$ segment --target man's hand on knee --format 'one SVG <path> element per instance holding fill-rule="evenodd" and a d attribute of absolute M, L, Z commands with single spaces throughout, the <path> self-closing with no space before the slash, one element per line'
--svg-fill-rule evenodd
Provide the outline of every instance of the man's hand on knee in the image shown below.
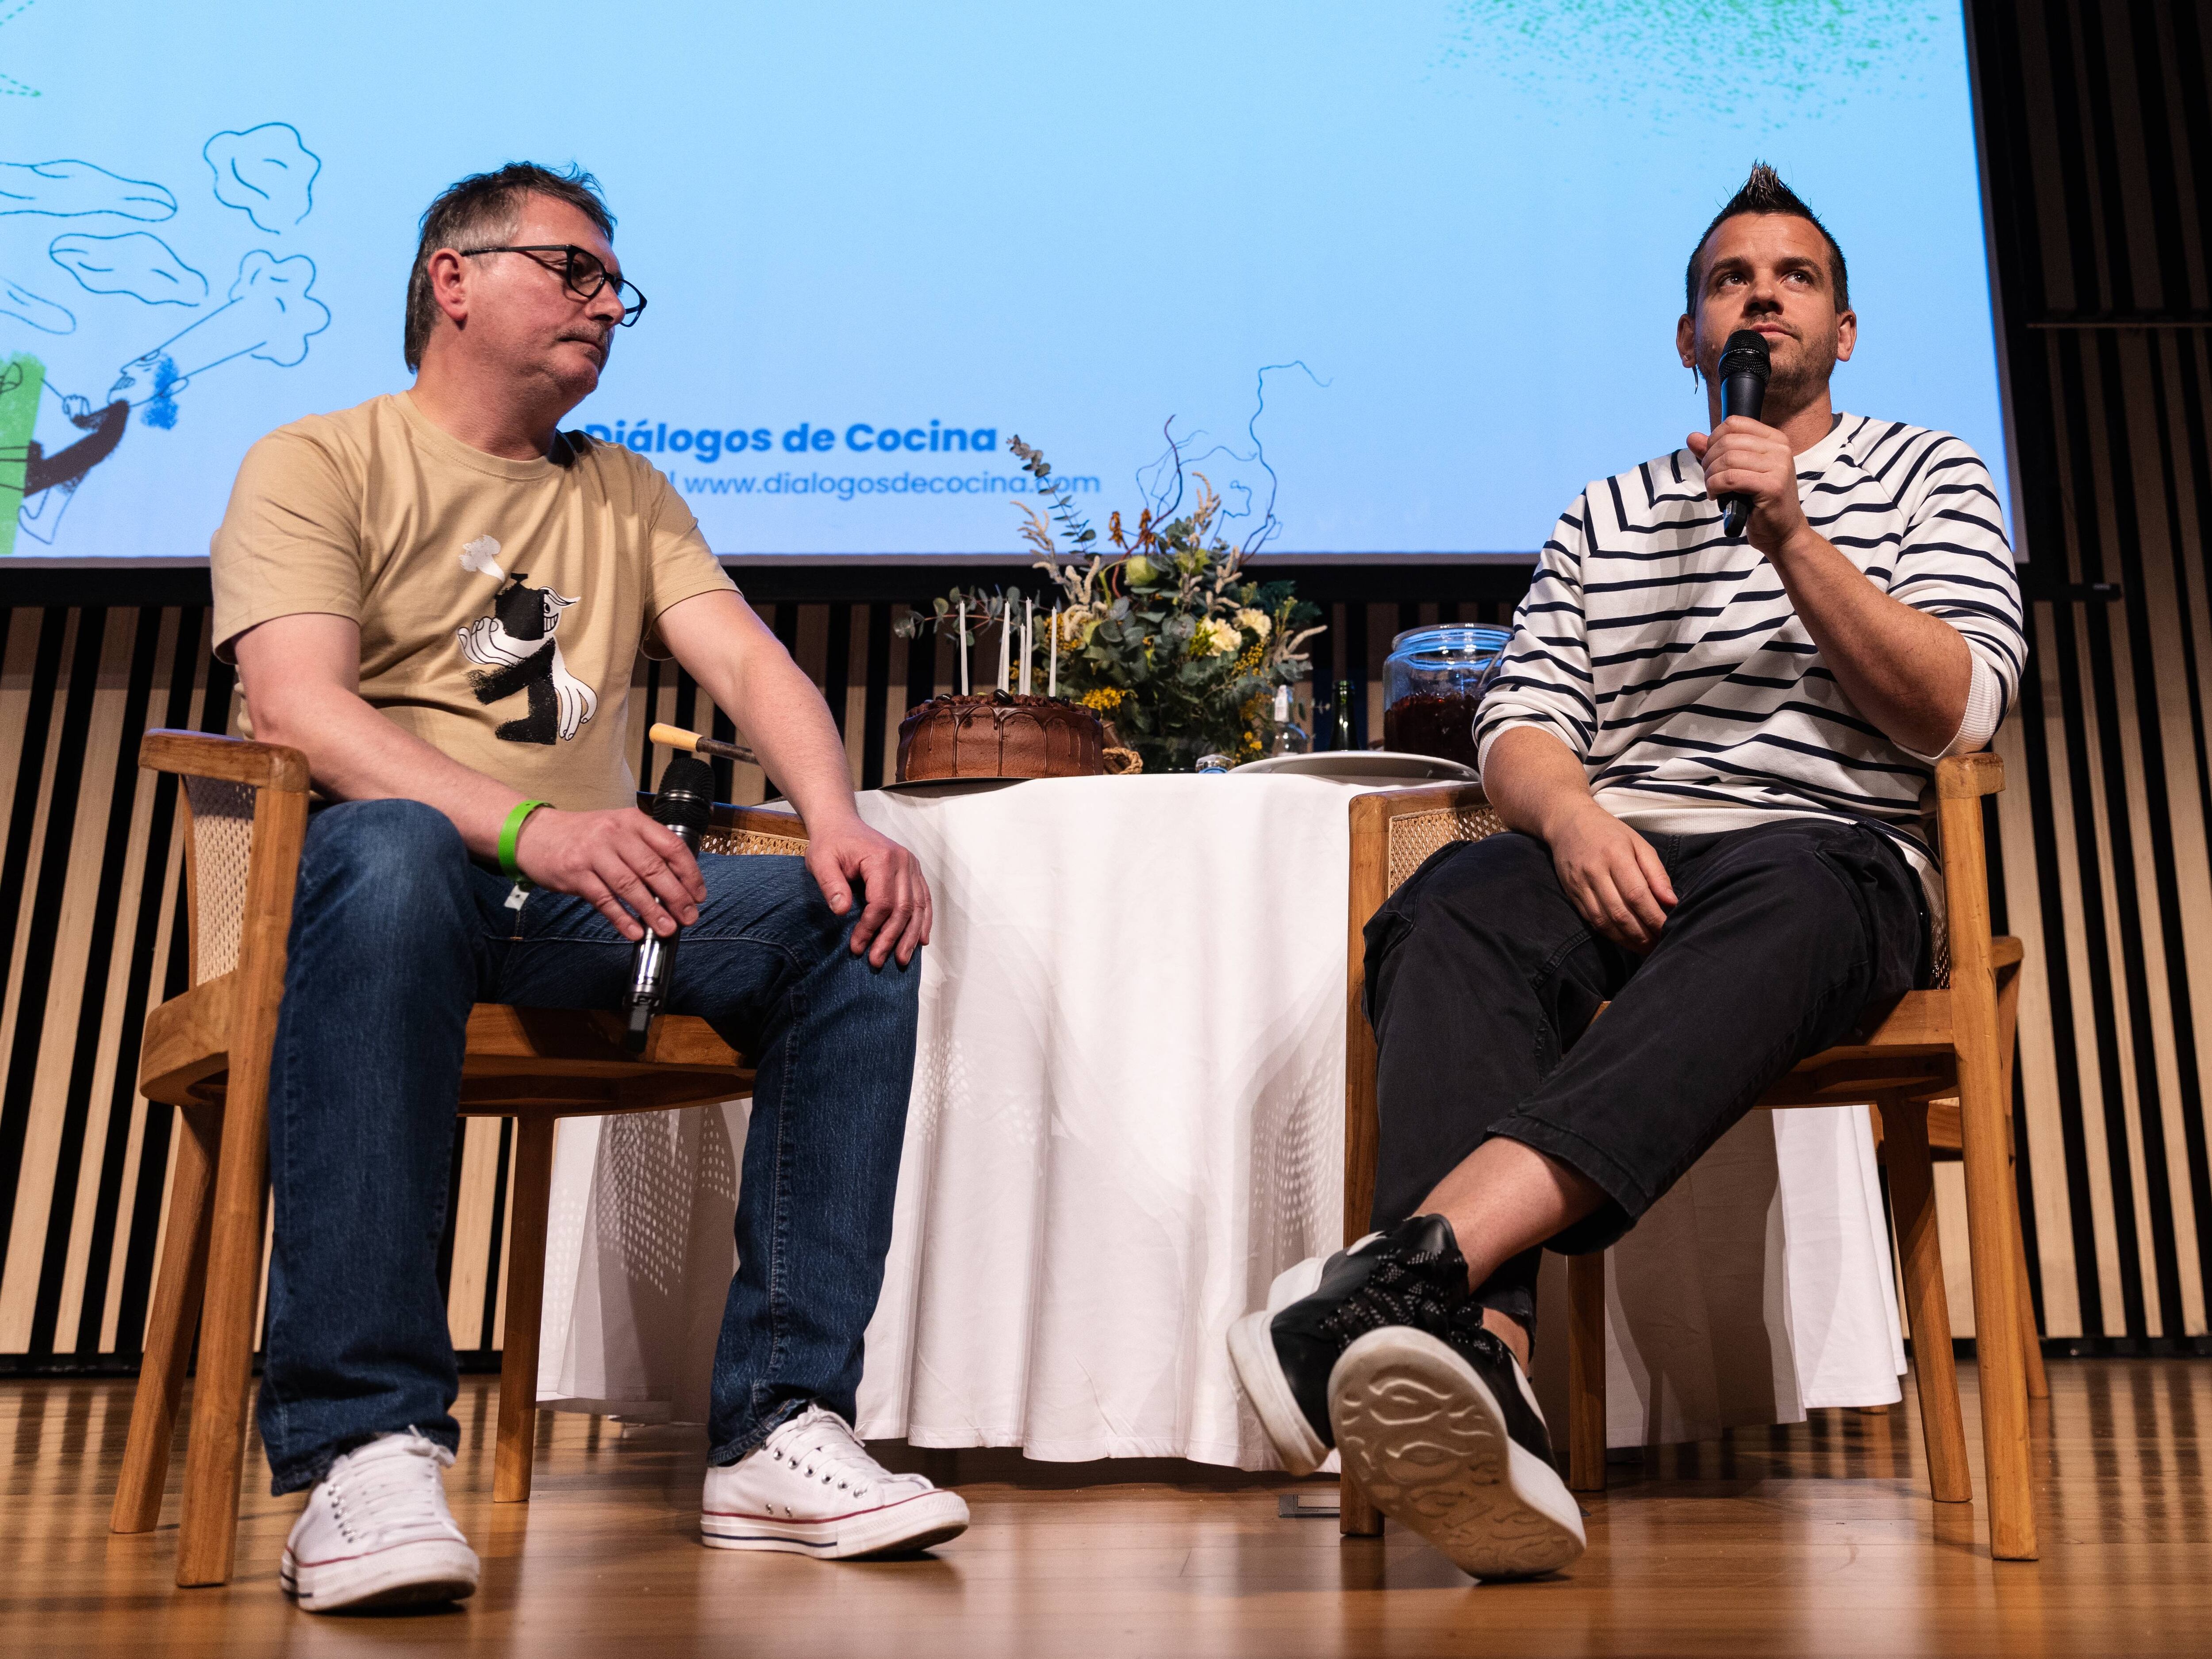
<path fill-rule="evenodd" d="M 1676 897 L 1657 852 L 1633 829 L 1592 801 L 1569 814 L 1547 836 L 1559 878 L 1577 910 L 1599 934 L 1640 955 L 1653 948 Z"/>
<path fill-rule="evenodd" d="M 1509 826 L 1543 841 L 1550 849 L 1560 883 L 1577 910 L 1599 934 L 1638 954 L 1650 951 L 1676 898 L 1660 858 L 1644 838 L 1597 804 L 1590 792 L 1584 760 L 1554 732 L 1531 725 L 1508 728 L 1492 740 L 1482 763 L 1482 781 L 1491 802 Z"/>
<path fill-rule="evenodd" d="M 850 948 L 855 955 L 866 953 L 872 966 L 880 968 L 894 951 L 902 968 L 910 963 L 916 950 L 928 942 L 933 919 L 931 896 L 919 864 L 910 851 L 854 817 L 823 830 L 811 825 L 806 862 L 832 912 L 842 917 L 854 902 L 850 884 L 856 879 L 865 887 L 866 904 L 850 934 Z"/>
<path fill-rule="evenodd" d="M 538 886 L 583 897 L 596 907 L 627 940 L 639 941 L 647 926 L 664 938 L 696 922 L 707 890 L 695 858 L 677 836 L 635 808 L 571 813 L 543 807 L 526 819 L 515 846 L 516 864 Z"/>

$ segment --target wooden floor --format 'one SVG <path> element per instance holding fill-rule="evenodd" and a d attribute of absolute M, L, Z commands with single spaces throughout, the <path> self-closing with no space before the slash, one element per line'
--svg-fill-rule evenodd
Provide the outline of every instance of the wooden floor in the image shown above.
<path fill-rule="evenodd" d="M 471 1380 L 459 1401 L 465 1448 L 448 1481 L 456 1514 L 485 1559 L 484 1586 L 462 1609 L 380 1618 L 317 1618 L 295 1612 L 276 1589 L 276 1556 L 299 1499 L 267 1498 L 265 1466 L 249 1471 L 237 1581 L 224 1589 L 174 1589 L 175 1488 L 160 1532 L 114 1538 L 106 1522 L 131 1395 L 125 1382 L 0 1382 L 0 1433 L 13 1451 L 0 1527 L 0 1654 L 363 1655 L 464 1648 L 550 1659 L 572 1655 L 930 1656 L 1471 1654 L 2149 1655 L 2212 1652 L 2212 1533 L 2201 1433 L 2212 1425 L 2212 1362 L 2073 1361 L 2051 1365 L 2052 1400 L 2034 1416 L 2041 1562 L 1992 1565 L 1978 1509 L 1929 1504 L 1910 1415 L 1823 1412 L 1794 1429 L 1750 1431 L 1615 1467 L 1613 1489 L 1588 1502 L 1590 1552 L 1565 1575 L 1539 1583 L 1477 1586 L 1395 1525 L 1382 1540 L 1340 1541 L 1334 1520 L 1279 1518 L 1277 1496 L 1301 1484 L 1179 1463 L 1040 1466 L 1005 1453 L 904 1452 L 896 1460 L 961 1485 L 976 1516 L 973 1529 L 927 1559 L 847 1565 L 706 1551 L 695 1536 L 703 1437 L 570 1416 L 543 1419 L 537 1498 L 526 1507 L 489 1502 L 495 1384 Z"/>

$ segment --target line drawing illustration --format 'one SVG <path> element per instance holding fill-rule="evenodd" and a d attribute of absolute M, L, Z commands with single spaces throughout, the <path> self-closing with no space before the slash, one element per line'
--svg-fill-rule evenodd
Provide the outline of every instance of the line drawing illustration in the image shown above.
<path fill-rule="evenodd" d="M 94 471 L 127 447 L 136 457 L 149 441 L 128 441 L 132 426 L 173 430 L 185 388 L 210 370 L 243 358 L 291 368 L 306 360 L 312 337 L 330 327 L 331 312 L 312 291 L 319 273 L 311 258 L 247 248 L 221 302 L 209 305 L 212 284 L 161 236 L 134 230 L 103 234 L 72 231 L 52 238 L 46 252 L 88 295 L 151 307 L 173 306 L 197 313 L 123 364 L 103 397 L 65 392 L 40 356 L 0 346 L 0 558 L 16 550 L 19 536 L 53 544 L 70 502 Z M 321 162 L 288 123 L 217 133 L 203 147 L 218 203 L 244 213 L 258 232 L 279 234 L 307 217 Z M 36 162 L 0 162 L 0 215 L 76 219 L 103 215 L 148 223 L 176 218 L 179 204 L 167 188 L 76 158 Z M 0 276 L 0 319 L 55 336 L 79 334 L 80 310 L 54 303 L 22 283 Z M 94 310 L 63 383 L 83 374 L 82 351 L 105 356 L 102 342 L 131 325 L 135 308 Z M 571 699 L 588 720 L 587 696 Z M 0 26 L 23 9 L 0 12 Z M 0 92 L 15 84 L 0 74 Z"/>
<path fill-rule="evenodd" d="M 46 381 L 43 362 L 29 354 L 17 354 L 0 367 L 0 557 L 11 551 L 18 527 L 41 542 L 52 544 L 62 516 L 79 485 L 93 468 L 109 457 L 122 441 L 130 406 L 117 402 L 96 411 L 86 398 L 64 394 Z M 49 453 L 34 433 L 49 399 L 67 429 L 84 433 Z"/>
<path fill-rule="evenodd" d="M 11 96 L 34 98 L 43 96 L 39 90 L 4 73 L 0 73 L 0 93 Z M 0 27 L 3 27 L 30 8 L 35 0 L 21 0 L 19 3 L 3 15 L 0 15 Z"/>
<path fill-rule="evenodd" d="M 307 356 L 309 338 L 328 326 L 331 313 L 310 291 L 317 272 L 313 261 L 304 255 L 281 258 L 258 248 L 245 254 L 226 302 L 155 348 L 125 364 L 108 395 L 145 409 L 145 418 L 158 426 L 173 420 L 173 397 L 197 376 L 222 363 L 246 355 L 283 368 L 296 365 Z"/>
<path fill-rule="evenodd" d="M 147 222 L 173 217 L 178 207 L 172 193 L 157 183 L 128 179 L 80 160 L 57 160 L 34 163 L 0 163 L 0 216 L 27 214 L 70 217 L 109 214 Z"/>
<path fill-rule="evenodd" d="M 0 553 L 12 551 L 20 507 L 23 501 L 28 456 L 40 406 L 45 369 L 40 359 L 19 352 L 0 365 Z"/>
<path fill-rule="evenodd" d="M 92 293 L 126 295 L 147 304 L 198 307 L 210 292 L 205 276 L 185 264 L 160 238 L 142 231 L 112 236 L 71 234 L 56 238 L 49 246 L 49 256 Z"/>
<path fill-rule="evenodd" d="M 112 454 L 121 442 L 127 427 L 128 405 L 118 403 L 95 410 L 86 398 L 60 393 L 49 385 L 45 390 L 58 403 L 66 422 L 88 434 L 48 454 L 36 440 L 28 444 L 23 483 L 24 503 L 18 517 L 21 530 L 51 545 L 70 501 L 91 470 Z"/>
<path fill-rule="evenodd" d="M 1156 520 L 1164 520 L 1174 514 L 1182 496 L 1186 473 L 1220 455 L 1239 465 L 1257 465 L 1268 479 L 1267 501 L 1259 508 L 1259 522 L 1246 536 L 1243 544 L 1247 557 L 1266 545 L 1283 528 L 1273 510 L 1281 482 L 1267 459 L 1256 426 L 1267 411 L 1267 378 L 1269 374 L 1296 369 L 1316 387 L 1325 390 L 1334 382 L 1322 380 L 1301 358 L 1261 367 L 1255 373 L 1254 410 L 1245 424 L 1251 453 L 1241 453 L 1227 443 L 1216 443 L 1202 452 L 1188 453 L 1210 434 L 1200 428 L 1179 440 L 1172 434 L 1173 416 L 1162 429 L 1169 447 L 1162 456 L 1138 470 L 1136 482 L 1152 504 Z M 1255 489 L 1237 479 L 1228 478 L 1218 487 L 1225 505 L 1221 516 L 1225 522 L 1251 517 L 1254 508 Z M 1232 508 L 1225 504 L 1233 496 L 1242 504 Z"/>
<path fill-rule="evenodd" d="M 74 313 L 64 307 L 50 301 L 11 280 L 0 277 L 0 315 L 13 318 L 40 331 L 54 335 L 66 335 L 74 331 L 77 324 Z"/>
<path fill-rule="evenodd" d="M 312 186 L 320 169 L 319 157 L 307 149 L 297 131 L 287 123 L 268 123 L 241 131 L 220 131 L 209 139 L 202 153 L 214 173 L 214 191 L 218 201 L 247 214 L 258 229 L 278 234 L 302 222 L 312 210 Z"/>

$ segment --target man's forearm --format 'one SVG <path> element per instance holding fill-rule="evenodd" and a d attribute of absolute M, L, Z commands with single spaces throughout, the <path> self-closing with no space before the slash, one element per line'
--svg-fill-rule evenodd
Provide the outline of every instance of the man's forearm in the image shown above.
<path fill-rule="evenodd" d="M 663 639 L 717 706 L 738 722 L 769 778 L 816 831 L 857 817 L 846 750 L 820 692 L 738 593 L 726 592 L 697 596 L 665 611 L 659 622 Z"/>
<path fill-rule="evenodd" d="M 807 866 L 833 915 L 847 915 L 858 898 L 865 902 L 849 934 L 849 948 L 878 969 L 894 957 L 904 968 L 930 938 L 931 909 L 927 884 L 913 854 L 864 823 L 855 808 L 845 746 L 818 690 L 737 592 L 722 590 L 692 596 L 661 611 L 656 625 L 661 639 L 719 707 L 739 723 L 764 769 L 807 823 Z"/>
<path fill-rule="evenodd" d="M 763 653 L 746 665 L 731 703 L 714 692 L 716 703 L 746 710 L 745 735 L 770 777 L 808 823 L 819 827 L 856 812 L 847 751 L 819 691 L 788 657 L 779 652 L 773 659 Z"/>
<path fill-rule="evenodd" d="M 1482 782 L 1489 803 L 1510 828 L 1551 842 L 1562 822 L 1575 814 L 1595 805 L 1582 760 L 1559 738 L 1535 726 L 1514 726 L 1504 731 L 1490 744 L 1482 769 Z"/>
<path fill-rule="evenodd" d="M 336 688 L 313 687 L 293 691 L 268 713 L 255 708 L 256 737 L 299 749 L 306 755 L 317 787 L 336 799 L 409 799 L 432 805 L 453 821 L 473 854 L 495 857 L 501 828 L 520 795 L 516 790 L 455 761 L 426 742 L 398 728 L 356 694 Z"/>
<path fill-rule="evenodd" d="M 1964 637 L 1948 623 L 1883 593 L 1833 544 L 1806 526 L 1781 552 L 1769 557 L 1800 619 L 1851 703 L 1891 739 L 1916 754 L 1938 754 L 1950 743 L 1965 717 L 1972 680 L 1973 659 Z"/>

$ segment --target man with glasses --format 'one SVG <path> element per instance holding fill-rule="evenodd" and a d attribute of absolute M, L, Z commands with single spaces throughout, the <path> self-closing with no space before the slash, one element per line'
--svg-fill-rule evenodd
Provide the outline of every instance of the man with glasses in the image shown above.
<path fill-rule="evenodd" d="M 610 270 L 596 253 L 572 244 L 534 244 L 493 246 L 461 251 L 460 258 L 473 258 L 510 253 L 529 256 L 545 269 L 559 275 L 564 289 L 578 301 L 592 301 L 611 284 L 615 289 L 622 309 L 619 325 L 632 326 L 646 309 L 647 300 L 635 286 Z"/>
<path fill-rule="evenodd" d="M 217 651 L 239 666 L 251 734 L 304 751 L 319 796 L 301 858 L 271 1081 L 270 1154 L 276 1218 L 258 1419 L 277 1492 L 311 1489 L 281 1564 L 283 1587 L 311 1611 L 463 1597 L 476 1587 L 479 1563 L 447 1509 L 441 1475 L 458 1446 L 457 1370 L 436 1275 L 468 1014 L 475 1001 L 608 1010 L 623 994 L 635 940 L 684 930 L 668 1007 L 704 1018 L 759 1066 L 736 1225 L 738 1261 L 714 1363 L 702 1534 L 709 1545 L 838 1557 L 921 1548 L 965 1528 L 962 1499 L 878 1466 L 851 1431 L 865 1331 L 881 1285 L 915 1048 L 918 951 L 931 933 L 930 895 L 914 857 L 856 816 L 842 742 L 819 694 L 732 586 L 671 483 L 642 458 L 558 425 L 597 386 L 615 335 L 645 310 L 611 249 L 612 221 L 591 177 L 518 163 L 453 185 L 426 213 L 408 289 L 404 343 L 412 389 L 280 428 L 248 453 L 212 548 Z M 676 658 L 739 725 L 811 832 L 805 859 L 694 857 L 635 806 L 626 702 L 639 650 Z"/>

